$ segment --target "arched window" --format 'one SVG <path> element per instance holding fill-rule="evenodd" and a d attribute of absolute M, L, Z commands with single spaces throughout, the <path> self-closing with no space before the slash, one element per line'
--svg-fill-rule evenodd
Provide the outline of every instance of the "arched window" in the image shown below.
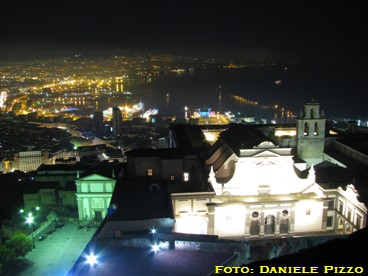
<path fill-rule="evenodd" d="M 149 191 L 159 191 L 160 190 L 160 186 L 156 183 L 154 183 L 149 186 Z"/>
<path fill-rule="evenodd" d="M 307 121 L 304 126 L 304 136 L 308 136 L 309 134 L 309 125 Z"/>
<path fill-rule="evenodd" d="M 265 234 L 274 234 L 275 228 L 275 217 L 272 215 L 268 215 L 267 217 L 266 215 L 264 222 L 265 220 Z"/>
<path fill-rule="evenodd" d="M 314 125 L 314 135 L 317 136 L 319 135 L 318 128 L 318 124 L 317 121 Z"/>

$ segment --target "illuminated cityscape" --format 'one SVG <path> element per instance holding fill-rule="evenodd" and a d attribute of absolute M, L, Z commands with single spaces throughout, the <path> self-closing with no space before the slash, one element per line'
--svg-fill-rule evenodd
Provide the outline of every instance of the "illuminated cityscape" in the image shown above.
<path fill-rule="evenodd" d="M 15 0 L 2 3 L 0 47 L 0 275 L 7 275 L 217 275 L 237 273 L 308 273 L 333 274 L 341 267 L 352 267 L 356 273 L 365 274 L 367 254 L 358 250 L 367 242 L 368 186 L 368 117 L 365 98 L 366 92 L 367 47 L 366 30 L 368 23 L 363 4 L 355 2 L 292 3 L 287 2 L 171 1 L 108 3 L 65 2 L 61 4 Z"/>
<path fill-rule="evenodd" d="M 335 192 L 328 185 L 315 183 L 314 165 L 320 182 L 326 168 L 337 170 L 336 163 L 345 168 L 350 165 L 329 152 L 328 139 L 339 140 L 343 132 L 365 132 L 364 121 L 328 119 L 312 99 L 299 114 L 276 104 L 267 105 L 226 91 L 222 85 L 214 89 L 213 94 L 218 96 L 211 106 L 203 107 L 189 106 L 182 102 L 179 110 L 169 108 L 174 102 L 174 93 L 162 93 L 163 97 L 155 102 L 159 107 L 145 105 L 150 98 L 140 92 L 140 88 L 164 81 L 180 80 L 185 76 L 193 77 L 201 70 L 211 70 L 212 66 L 228 70 L 275 68 L 277 64 L 261 62 L 239 63 L 239 68 L 233 64 L 228 68 L 227 61 L 169 56 L 136 55 L 130 57 L 112 58 L 109 62 L 102 60 L 89 61 L 79 57 L 32 61 L 20 66 L 3 66 L 1 121 L 1 168 L 3 176 L 15 174 L 19 177 L 17 185 L 24 191 L 17 194 L 17 200 L 8 206 L 9 213 L 19 206 L 27 210 L 37 205 L 60 216 L 66 215 L 78 219 L 80 229 L 102 227 L 98 234 L 101 238 L 122 237 L 126 231 L 139 233 L 153 227 L 163 235 L 173 234 L 172 238 L 183 242 L 179 247 L 176 241 L 175 249 L 186 248 L 191 241 L 177 235 L 183 234 L 198 235 L 198 241 L 204 242 L 200 235 L 230 239 L 256 241 L 255 237 L 293 235 L 300 235 L 306 238 L 312 233 L 346 235 L 365 227 L 367 209 L 356 197 L 358 192 L 352 183 L 345 192 L 341 187 Z M 167 198 L 160 198 L 149 211 L 144 209 L 151 199 L 145 197 L 144 187 L 161 190 L 168 181 L 174 217 L 156 218 L 157 213 L 165 214 Z M 124 217 L 137 215 L 128 211 L 132 195 L 146 202 L 139 207 L 151 217 L 150 222 L 128 223 Z M 51 236 L 53 220 L 37 226 L 32 220 L 32 228 L 39 237 Z M 112 60 L 124 65 L 110 78 L 106 72 L 112 72 L 109 66 Z M 164 243 L 154 245 L 155 254 L 173 247 Z M 320 213 L 328 197 L 337 198 L 329 203 L 327 213 Z M 301 160 L 290 167 L 293 149 Z M 87 64 L 78 74 L 73 72 L 76 65 Z M 302 219 L 305 205 L 312 214 Z M 218 250 L 219 256 L 213 258 L 229 255 L 228 250 Z M 129 188 L 130 182 L 139 190 L 139 195 Z M 120 198 L 126 198 L 126 207 L 120 206 Z M 77 238 L 86 243 L 90 235 Z M 262 138 L 257 134 L 259 130 L 267 135 Z M 365 183 L 360 177 L 355 179 L 356 183 Z M 244 181 L 249 183 L 246 189 L 240 184 Z M 241 115 L 240 110 L 245 110 L 249 115 Z M 81 269 L 78 261 L 73 269 Z M 355 164 L 350 170 L 354 170 L 361 165 Z M 365 189 L 358 184 L 360 194 Z M 343 177 L 339 181 L 351 183 Z M 308 178 L 300 177 L 307 172 Z M 128 186 L 123 189 L 121 182 Z M 249 145 L 256 138 L 257 142 Z M 277 173 L 282 179 L 277 180 Z M 354 154 L 348 157 L 355 159 Z"/>

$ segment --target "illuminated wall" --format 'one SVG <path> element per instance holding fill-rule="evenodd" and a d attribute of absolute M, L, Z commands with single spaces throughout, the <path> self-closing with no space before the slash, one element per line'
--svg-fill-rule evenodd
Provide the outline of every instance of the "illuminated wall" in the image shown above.
<path fill-rule="evenodd" d="M 80 220 L 89 219 L 95 219 L 100 220 L 104 218 L 107 213 L 107 209 L 110 203 L 111 197 L 115 187 L 116 181 L 115 179 L 109 178 L 97 174 L 93 174 L 76 180 L 76 184 L 77 188 L 76 196 L 78 208 L 78 214 Z"/>
<path fill-rule="evenodd" d="M 248 195 L 271 194 L 278 194 L 297 193 L 302 191 L 314 182 L 314 180 L 308 180 L 299 178 L 296 174 L 293 167 L 293 157 L 291 153 L 291 148 L 280 148 L 274 145 L 270 142 L 265 142 L 252 149 L 248 149 L 240 150 L 240 157 L 233 153 L 215 172 L 215 181 L 211 182 L 215 190 L 218 195 L 225 193 L 233 195 Z"/>
<path fill-rule="evenodd" d="M 250 149 L 240 149 L 238 155 L 224 144 L 218 148 L 208 160 L 207 164 L 211 164 L 209 177 L 208 181 L 213 188 L 214 194 L 207 194 L 206 207 L 194 208 L 198 203 L 195 199 L 199 193 L 183 194 L 175 194 L 173 204 L 175 217 L 177 221 L 175 231 L 187 233 L 203 233 L 207 221 L 207 234 L 226 236 L 242 236 L 246 237 L 311 233 L 331 230 L 337 232 L 346 233 L 365 227 L 367 210 L 357 199 L 357 193 L 351 184 L 346 191 L 340 188 L 336 189 L 325 190 L 315 182 L 315 174 L 314 167 L 309 168 L 308 178 L 301 178 L 296 175 L 291 148 L 280 148 L 270 142 L 266 141 Z M 299 164 L 298 168 L 307 168 L 306 163 L 303 167 Z"/>
<path fill-rule="evenodd" d="M 245 217 L 246 211 L 244 205 L 236 204 L 231 204 L 227 205 L 221 206 L 215 208 L 215 219 L 214 223 L 215 229 L 215 234 L 221 236 L 231 236 L 244 235 Z"/>
<path fill-rule="evenodd" d="M 208 211 L 207 204 L 211 202 L 214 194 L 210 192 L 208 193 L 178 193 L 172 194 L 172 200 L 175 219 L 175 227 L 174 231 L 182 233 L 208 234 Z"/>
<path fill-rule="evenodd" d="M 176 218 L 175 223 L 175 232 L 185 233 L 192 234 L 207 234 L 208 224 L 208 218 L 205 216 L 191 216 L 189 215 L 185 216 L 186 215 Z"/>
<path fill-rule="evenodd" d="M 297 202 L 295 206 L 295 232 L 322 231 L 322 223 L 323 205 L 323 201 L 302 200 L 304 201 Z"/>
<path fill-rule="evenodd" d="M 364 203 L 358 201 L 357 196 L 357 192 L 351 183 L 345 190 L 339 187 L 337 196 L 335 201 L 336 219 L 336 223 L 335 228 L 338 232 L 345 233 L 349 233 L 356 230 L 360 229 L 366 226 L 367 214 L 367 208 Z"/>

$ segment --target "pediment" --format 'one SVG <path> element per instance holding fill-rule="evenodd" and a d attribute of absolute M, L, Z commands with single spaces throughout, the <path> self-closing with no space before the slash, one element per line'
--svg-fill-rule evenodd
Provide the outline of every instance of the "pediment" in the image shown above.
<path fill-rule="evenodd" d="M 252 156 L 253 158 L 257 158 L 272 157 L 278 157 L 282 156 L 272 151 L 268 150 L 264 150 L 264 151 L 258 153 Z"/>
<path fill-rule="evenodd" d="M 77 181 L 111 181 L 115 179 L 110 178 L 97 174 L 92 174 L 90 175 L 89 175 L 85 177 L 77 179 Z"/>

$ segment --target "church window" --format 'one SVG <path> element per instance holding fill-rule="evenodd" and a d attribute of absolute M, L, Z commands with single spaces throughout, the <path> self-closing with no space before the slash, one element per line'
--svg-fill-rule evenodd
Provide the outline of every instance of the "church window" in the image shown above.
<path fill-rule="evenodd" d="M 147 173 L 148 176 L 153 176 L 153 169 L 152 168 L 148 168 Z"/>
<path fill-rule="evenodd" d="M 344 203 L 341 201 L 339 201 L 339 207 L 338 211 L 342 214 L 343 214 L 344 208 Z"/>
<path fill-rule="evenodd" d="M 349 221 L 351 220 L 352 212 L 353 211 L 349 208 L 348 207 L 347 217 Z"/>
<path fill-rule="evenodd" d="M 327 219 L 326 223 L 326 227 L 333 227 L 333 216 L 328 216 Z"/>
<path fill-rule="evenodd" d="M 361 217 L 358 213 L 356 216 L 356 225 L 359 230 L 362 226 L 362 215 Z"/>
<path fill-rule="evenodd" d="M 184 172 L 183 176 L 184 180 L 185 181 L 189 181 L 189 173 L 188 172 Z"/>
<path fill-rule="evenodd" d="M 311 215 L 311 208 L 307 208 L 306 210 L 306 214 L 307 216 Z"/>
<path fill-rule="evenodd" d="M 304 125 L 304 136 L 308 136 L 309 134 L 309 125 L 307 121 Z"/>
<path fill-rule="evenodd" d="M 319 135 L 318 128 L 318 124 L 317 121 L 314 125 L 314 135 L 317 136 Z"/>
<path fill-rule="evenodd" d="M 282 212 L 283 216 L 288 216 L 289 213 L 288 210 L 283 210 Z"/>
<path fill-rule="evenodd" d="M 334 200 L 332 199 L 333 200 L 329 200 L 328 203 L 328 208 L 329 210 L 333 210 L 334 208 Z"/>
<path fill-rule="evenodd" d="M 174 175 L 170 175 L 170 180 L 173 181 L 175 180 L 175 176 Z"/>
<path fill-rule="evenodd" d="M 252 213 L 252 217 L 255 218 L 257 218 L 259 216 L 259 212 L 256 211 Z"/>

